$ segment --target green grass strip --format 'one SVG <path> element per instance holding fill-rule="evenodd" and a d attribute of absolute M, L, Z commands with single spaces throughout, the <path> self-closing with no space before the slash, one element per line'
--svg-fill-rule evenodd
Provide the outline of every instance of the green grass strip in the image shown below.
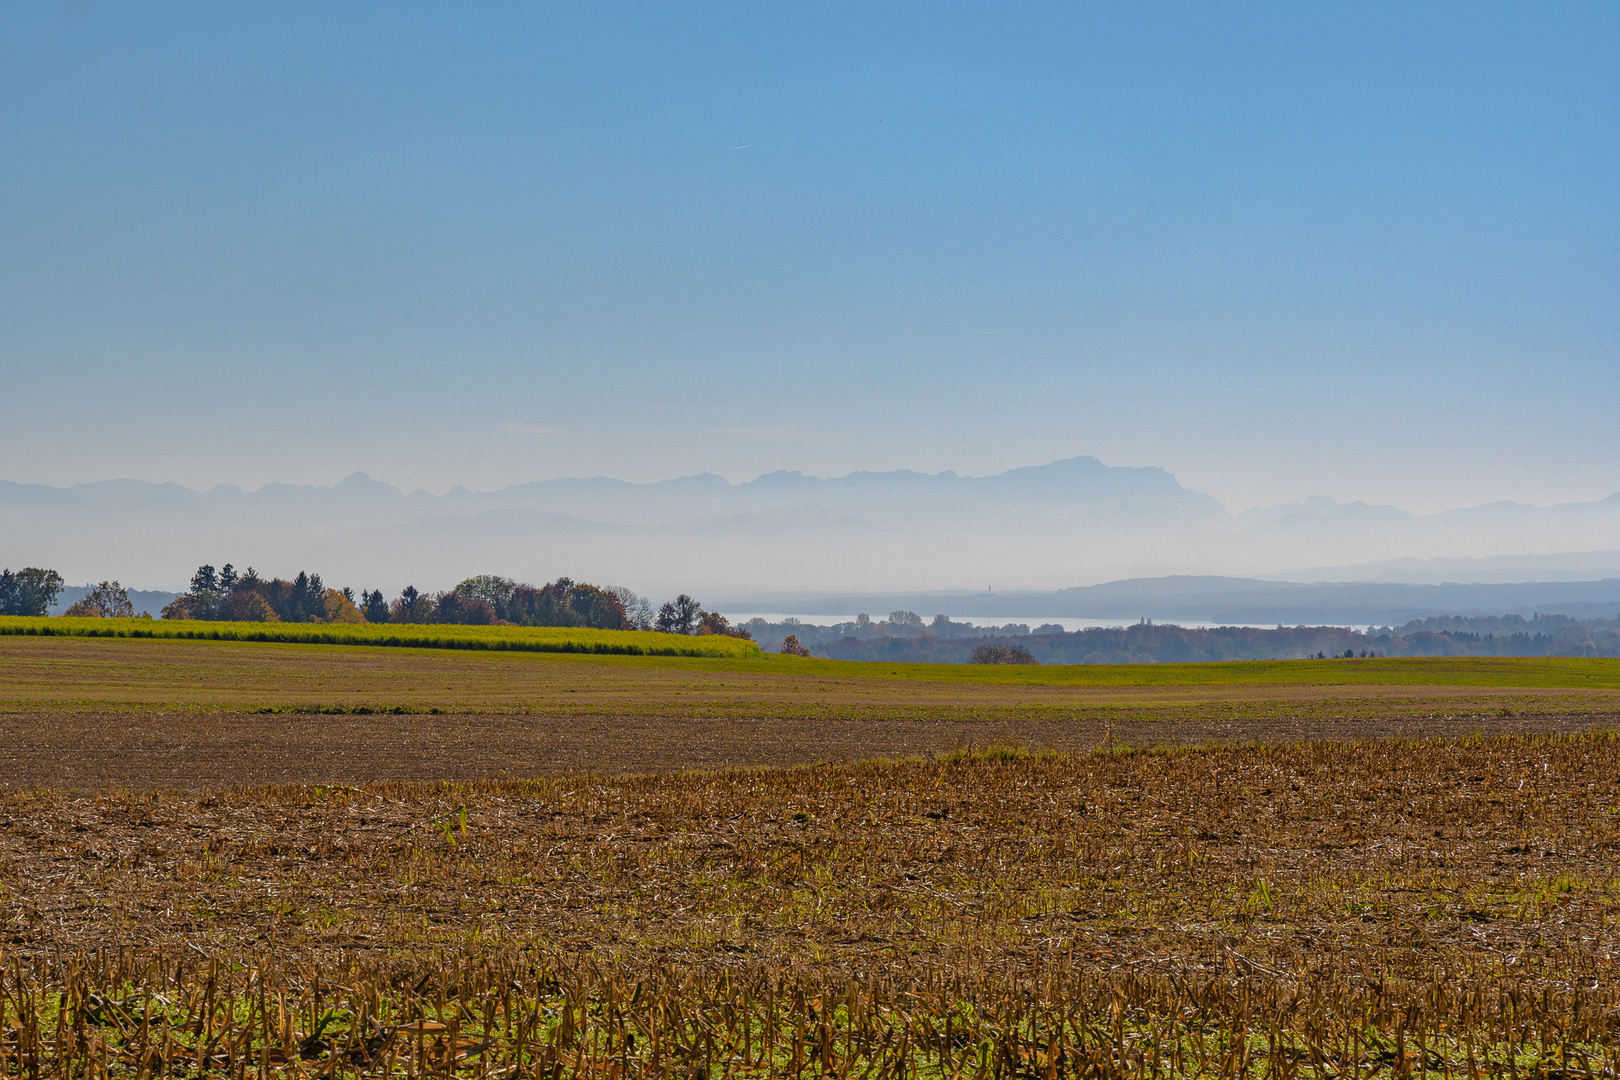
<path fill-rule="evenodd" d="M 700 670 L 789 673 L 810 676 L 1035 687 L 1148 688 L 1229 686 L 1316 687 L 1405 686 L 1620 690 L 1620 660 L 1607 658 L 1423 657 L 1085 665 L 1004 665 L 936 664 L 806 659 L 763 653 L 755 643 L 738 638 L 564 628 L 477 627 L 444 625 L 243 623 L 179 620 L 0 617 L 0 635 L 163 639 L 524 652 L 622 658 L 635 667 L 673 657 L 700 661 Z"/>
<path fill-rule="evenodd" d="M 1401 658 L 1265 660 L 1154 664 L 1036 665 L 908 664 L 873 661 L 799 661 L 823 675 L 856 676 L 1033 687 L 1044 686 L 1111 688 L 1140 688 L 1239 685 L 1319 687 L 1382 686 L 1491 687 L 1538 689 L 1620 689 L 1620 659 L 1479 657 L 1435 658 Z"/>

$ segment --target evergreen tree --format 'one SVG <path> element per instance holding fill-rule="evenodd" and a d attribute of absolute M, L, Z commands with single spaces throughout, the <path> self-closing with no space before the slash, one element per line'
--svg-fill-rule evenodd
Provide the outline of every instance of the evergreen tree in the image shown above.
<path fill-rule="evenodd" d="M 205 564 L 198 569 L 191 578 L 189 594 L 195 597 L 200 597 L 206 594 L 214 595 L 220 591 L 218 576 L 213 566 Z"/>
<path fill-rule="evenodd" d="M 390 615 L 388 606 L 380 589 L 362 594 L 362 610 L 368 622 L 375 623 L 385 623 L 389 621 Z"/>

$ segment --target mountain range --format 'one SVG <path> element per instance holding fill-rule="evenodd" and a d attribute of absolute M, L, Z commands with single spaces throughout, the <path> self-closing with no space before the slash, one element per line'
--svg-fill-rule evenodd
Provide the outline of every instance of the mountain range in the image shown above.
<path fill-rule="evenodd" d="M 1010 619 L 1074 619 L 1124 623 L 1138 620 L 1247 626 L 1287 625 L 1394 626 L 1434 616 L 1565 615 L 1583 619 L 1620 617 L 1620 577 L 1583 581 L 1424 584 L 1364 582 L 1288 582 L 1229 577 L 1172 575 L 1056 590 L 861 594 L 787 597 L 758 594 L 729 599 L 727 609 L 846 617 L 853 612 L 868 612 L 874 619 L 898 610 L 995 624 Z"/>
<path fill-rule="evenodd" d="M 357 473 L 332 486 L 265 485 L 251 492 L 229 484 L 203 490 L 124 479 L 57 487 L 0 481 L 0 563 L 55 566 L 74 583 L 112 577 L 152 589 L 178 589 L 200 563 L 250 565 L 267 574 L 320 571 L 329 583 L 366 588 L 444 588 L 468 574 L 489 572 L 537 581 L 565 575 L 661 595 L 678 590 L 743 599 L 862 593 L 1070 589 L 1114 580 L 1179 575 L 1421 585 L 1446 581 L 1585 580 L 1620 575 L 1620 493 L 1598 501 L 1541 507 L 1505 501 L 1430 515 L 1322 498 L 1235 513 L 1161 469 L 1109 466 L 1082 456 L 984 477 L 902 471 L 858 473 L 831 479 L 778 471 L 738 484 L 710 473 L 642 484 L 604 478 L 546 480 L 491 491 L 407 492 Z"/>

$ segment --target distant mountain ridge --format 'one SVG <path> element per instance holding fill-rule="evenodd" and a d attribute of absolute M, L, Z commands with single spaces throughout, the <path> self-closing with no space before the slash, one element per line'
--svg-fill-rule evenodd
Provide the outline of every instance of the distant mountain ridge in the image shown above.
<path fill-rule="evenodd" d="M 1620 576 L 1620 548 L 1598 551 L 1563 552 L 1547 554 L 1498 555 L 1468 558 L 1443 557 L 1394 559 L 1376 563 L 1345 566 L 1307 568 L 1290 576 L 1296 580 L 1319 582 L 1369 582 L 1427 584 L 1459 583 L 1504 584 L 1537 581 L 1579 581 Z"/>
<path fill-rule="evenodd" d="M 726 598 L 728 611 L 794 612 L 803 615 L 846 615 L 864 611 L 878 618 L 893 610 L 910 610 L 927 617 L 942 613 L 954 618 L 1088 619 L 1127 622 L 1143 619 L 1236 625 L 1395 625 L 1439 615 L 1478 616 L 1560 614 L 1583 618 L 1620 618 L 1620 577 L 1594 581 L 1488 584 L 1302 583 L 1215 576 L 1175 576 L 1120 580 L 1092 586 L 1046 591 L 863 594 L 809 598 L 760 595 Z"/>
<path fill-rule="evenodd" d="M 930 475 L 907 470 L 853 473 L 840 478 L 821 478 L 794 471 L 777 471 L 735 485 L 714 474 L 700 474 L 644 484 L 602 477 L 557 479 L 518 484 L 482 494 L 457 485 L 439 497 L 420 490 L 408 494 L 359 472 L 330 487 L 266 484 L 252 493 L 230 484 L 198 492 L 175 485 L 119 479 L 57 488 L 0 481 L 0 507 L 128 508 L 144 504 L 228 507 L 240 511 L 280 509 L 290 502 L 353 513 L 389 510 L 460 514 L 505 510 L 541 510 L 605 524 L 647 524 L 654 516 L 666 523 L 737 514 L 778 514 L 813 507 L 837 514 L 855 512 L 883 519 L 913 515 L 1046 512 L 1064 516 L 1095 511 L 1175 511 L 1226 518 L 1227 512 L 1214 498 L 1182 487 L 1162 468 L 1108 467 L 1092 457 L 1079 457 L 984 477 L 964 477 L 950 471 Z"/>
<path fill-rule="evenodd" d="M 563 574 L 656 592 L 703 590 L 711 594 L 924 592 L 985 586 L 1048 591 L 1098 582 L 1179 574 L 1300 579 L 1302 568 L 1377 566 L 1386 561 L 1495 559 L 1502 552 L 1620 552 L 1620 497 L 1548 507 L 1501 502 L 1429 515 L 1321 498 L 1236 514 L 1159 468 L 1110 466 L 1086 456 L 978 477 L 899 470 L 826 478 L 779 470 L 736 485 L 710 473 L 641 484 L 601 477 L 542 480 L 490 491 L 406 492 L 358 472 L 331 486 L 266 484 L 253 492 L 225 484 L 203 491 L 130 479 L 58 487 L 0 482 L 0 563 L 54 565 L 73 581 L 119 578 L 147 587 L 179 588 L 199 562 L 252 564 L 265 573 L 317 569 L 331 580 L 371 587 L 444 587 L 471 573 L 492 572 L 535 579 Z M 1607 577 L 1566 559 L 1557 574 L 1570 579 Z M 1596 569 L 1620 571 L 1620 559 L 1599 560 Z"/>
<path fill-rule="evenodd" d="M 136 615 L 148 615 L 154 618 L 160 617 L 163 608 L 175 599 L 179 594 L 173 591 L 127 589 L 127 594 Z M 57 615 L 90 593 L 93 585 L 69 586 L 63 588 L 49 614 Z"/>

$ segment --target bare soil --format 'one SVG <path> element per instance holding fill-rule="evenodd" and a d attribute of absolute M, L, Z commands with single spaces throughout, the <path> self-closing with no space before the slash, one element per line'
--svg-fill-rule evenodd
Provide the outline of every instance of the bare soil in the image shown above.
<path fill-rule="evenodd" d="M 437 1059 L 447 1075 L 462 1023 L 512 1076 L 540 1061 L 556 1076 L 715 1075 L 713 1044 L 627 1040 L 684 1014 L 712 1033 L 775 1032 L 737 1075 L 788 1076 L 804 1064 L 802 1035 L 820 1024 L 827 1076 L 858 1060 L 940 1076 L 1158 1075 L 1162 1049 L 1176 1075 L 1447 1075 L 1613 1076 L 1620 1049 L 1620 742 L 1617 692 L 1496 687 L 1251 685 L 1092 688 L 926 683 L 562 659 L 219 644 L 0 640 L 0 1059 L 45 1074 L 80 1053 L 105 1075 L 261 1070 L 294 1057 L 373 1072 L 433 1015 L 447 1023 Z M 345 1057 L 316 1037 L 334 995 L 342 996 Z M 834 994 L 852 1003 L 842 1037 L 825 1024 Z M 85 1037 L 66 1040 L 58 1002 L 69 1002 Z M 545 1057 L 523 1058 L 526 1033 L 545 1032 Z M 491 1062 L 467 1059 L 458 1075 L 490 1074 Z M 1204 1052 L 1253 1043 L 1256 1058 Z M 626 1071 L 601 1071 L 601 1048 Z"/>
<path fill-rule="evenodd" d="M 109 787 L 194 789 L 266 784 L 527 777 L 567 771 L 640 772 L 782 766 L 938 755 L 954 750 L 1005 746 L 1066 751 L 1098 750 L 1111 736 L 1105 725 L 1057 719 L 937 719 L 845 717 L 821 722 L 795 717 L 629 717 L 460 714 L 383 716 L 297 714 L 42 712 L 0 715 L 0 787 L 92 791 Z M 1508 719 L 1484 716 L 1444 719 L 1393 717 L 1380 724 L 1357 719 L 1123 721 L 1111 728 L 1114 745 L 1145 746 L 1353 739 L 1454 737 L 1507 732 L 1557 734 L 1614 724 L 1613 718 L 1551 714 Z"/>
<path fill-rule="evenodd" d="M 693 662 L 202 642 L 0 638 L 0 787 L 86 791 L 111 787 L 196 789 L 267 783 L 524 777 L 567 771 L 644 772 L 799 765 L 919 756 L 1000 745 L 1071 752 L 1100 748 L 1577 732 L 1620 725 L 1620 691 L 1499 687 L 1227 684 L 1205 686 L 1081 687 L 902 681 L 825 675 L 812 670 L 767 673 L 718 670 Z"/>

